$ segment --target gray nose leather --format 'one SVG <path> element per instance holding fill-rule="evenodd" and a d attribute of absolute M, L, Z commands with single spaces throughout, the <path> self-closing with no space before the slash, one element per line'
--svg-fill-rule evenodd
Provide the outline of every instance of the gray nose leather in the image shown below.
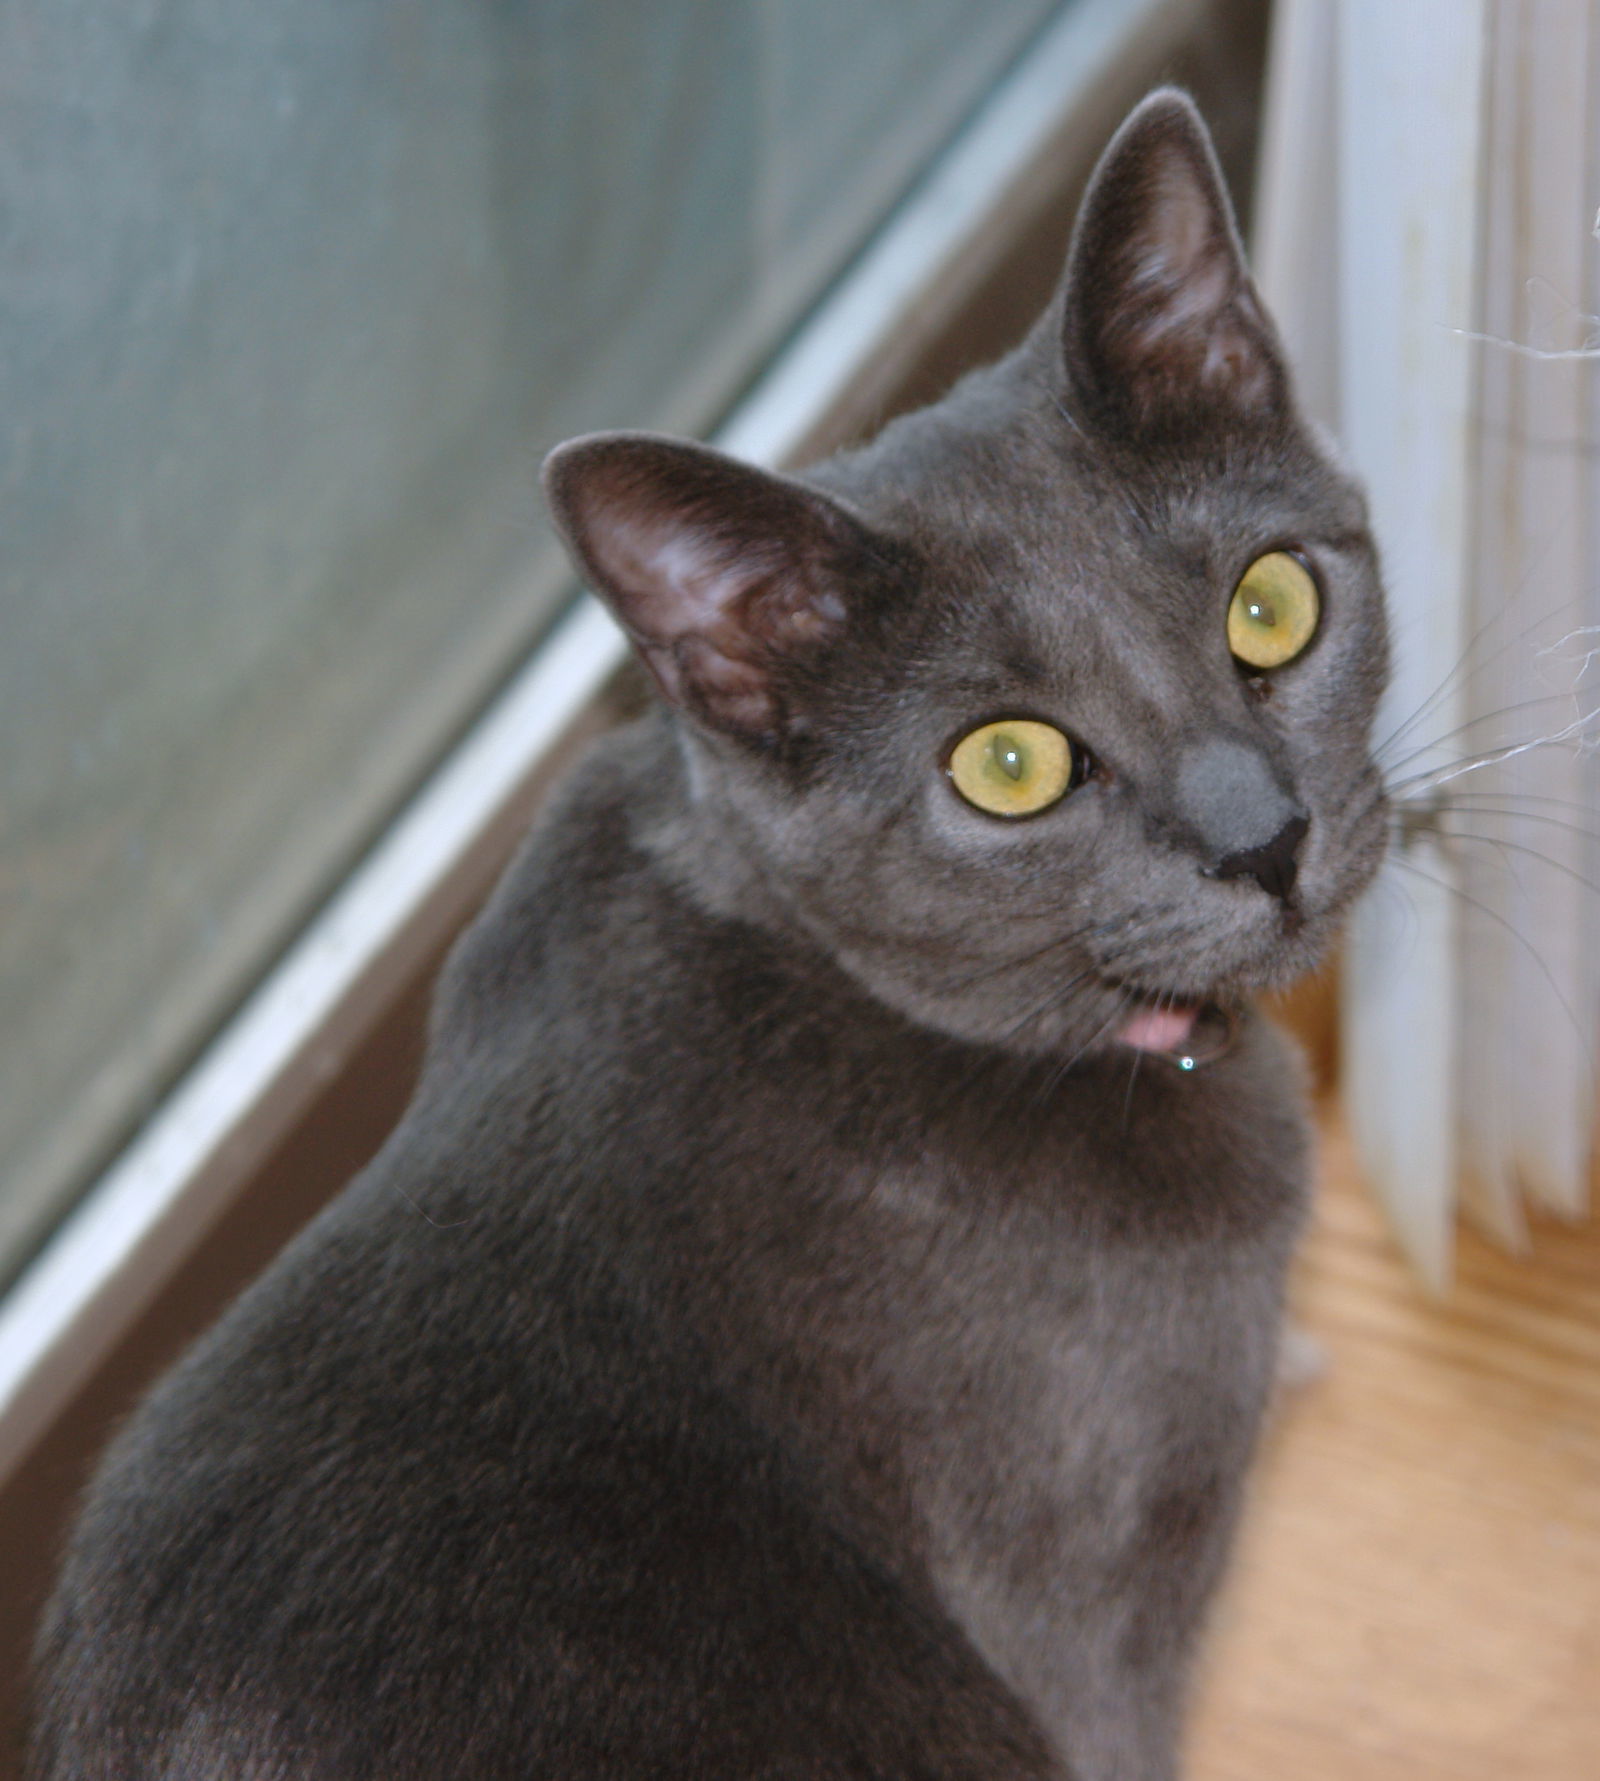
<path fill-rule="evenodd" d="M 1308 825 L 1304 814 L 1278 782 L 1265 758 L 1256 750 L 1231 738 L 1212 738 L 1188 750 L 1181 759 L 1176 777 L 1175 800 L 1180 818 L 1196 839 L 1208 870 L 1220 877 L 1252 876 L 1271 894 L 1287 900 L 1294 887 L 1297 851 Z"/>

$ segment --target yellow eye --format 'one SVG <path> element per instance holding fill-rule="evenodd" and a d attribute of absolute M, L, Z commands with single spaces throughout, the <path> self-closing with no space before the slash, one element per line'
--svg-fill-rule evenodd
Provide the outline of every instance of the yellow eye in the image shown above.
<path fill-rule="evenodd" d="M 1316 631 L 1321 607 L 1315 582 L 1305 564 L 1288 552 L 1272 552 L 1257 559 L 1246 571 L 1234 593 L 1226 618 L 1229 648 L 1237 659 L 1255 669 L 1273 669 L 1292 660 L 1302 652 Z"/>
<path fill-rule="evenodd" d="M 970 803 L 991 814 L 1008 817 L 1029 816 L 1057 802 L 1072 785 L 1074 766 L 1072 743 L 1052 725 L 1030 720 L 1014 719 L 987 724 L 969 733 L 957 744 L 950 757 L 948 772 L 958 791 Z"/>

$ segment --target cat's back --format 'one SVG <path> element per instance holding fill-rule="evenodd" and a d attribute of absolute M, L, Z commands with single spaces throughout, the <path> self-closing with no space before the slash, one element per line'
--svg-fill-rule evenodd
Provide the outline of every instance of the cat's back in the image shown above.
<path fill-rule="evenodd" d="M 43 1641 L 38 1777 L 238 1775 L 361 1776 L 1050 1774 L 1035 1735 L 913 1573 L 897 1567 L 823 1476 L 717 1383 L 718 1369 L 649 1260 L 647 1237 L 716 1112 L 697 1101 L 728 1057 L 713 1041 L 720 962 L 698 953 L 708 938 L 638 841 L 682 790 L 669 738 L 653 724 L 595 751 L 451 965 L 420 1098 L 384 1153 L 162 1384 L 114 1448 L 90 1497 Z"/>

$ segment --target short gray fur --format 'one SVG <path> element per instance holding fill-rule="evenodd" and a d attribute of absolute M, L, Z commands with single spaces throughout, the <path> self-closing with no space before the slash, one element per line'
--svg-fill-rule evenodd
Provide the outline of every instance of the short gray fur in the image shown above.
<path fill-rule="evenodd" d="M 418 1096 L 384 1151 L 162 1383 L 115 1443 L 89 1495 L 40 1644 L 35 1781 L 219 1776 L 327 1781 L 453 1777 L 1023 1777 L 1163 1781 L 1175 1775 L 1186 1675 L 1231 1533 L 1276 1354 L 1284 1273 L 1305 1208 L 1307 1137 L 1298 1060 L 1247 1000 L 1315 964 L 1381 855 L 1385 810 L 1366 739 L 1385 664 L 1382 598 L 1360 495 L 1298 419 L 1274 335 L 1249 282 L 1202 124 L 1181 95 L 1161 92 L 1129 119 L 1095 175 L 1056 303 L 1016 353 L 864 447 L 790 479 L 651 435 L 597 435 L 555 453 L 546 483 L 573 552 L 627 627 L 665 697 L 657 713 L 587 756 L 445 969 Z M 1050 810 L 1011 822 L 965 804 L 944 771 L 954 741 L 998 716 L 1055 722 L 1093 768 Z M 1268 676 L 1244 674 L 1225 643 L 1229 595 L 1256 555 L 1292 546 L 1320 584 L 1322 623 L 1305 654 Z M 1211 1001 L 1240 1012 L 1235 1045 L 1196 1071 L 1133 1047 L 1138 1022 Z M 1305 815 L 1291 896 L 1216 870 L 1216 851 L 1267 841 L 1283 799 Z"/>

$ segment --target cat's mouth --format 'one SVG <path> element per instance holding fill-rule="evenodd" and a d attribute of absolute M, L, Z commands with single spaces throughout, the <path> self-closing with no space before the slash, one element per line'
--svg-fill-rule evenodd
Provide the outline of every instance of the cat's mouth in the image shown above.
<path fill-rule="evenodd" d="M 1160 1002 L 1143 1004 L 1121 1024 L 1114 1035 L 1118 1041 L 1139 1051 L 1166 1057 L 1188 1071 L 1219 1058 L 1231 1050 L 1237 1034 L 1238 1017 L 1215 1002 Z"/>
<path fill-rule="evenodd" d="M 1121 1027 L 1116 1036 L 1121 1042 L 1141 1051 L 1170 1053 L 1186 1045 L 1198 1020 L 1202 1006 L 1199 1002 L 1141 1006 Z"/>

